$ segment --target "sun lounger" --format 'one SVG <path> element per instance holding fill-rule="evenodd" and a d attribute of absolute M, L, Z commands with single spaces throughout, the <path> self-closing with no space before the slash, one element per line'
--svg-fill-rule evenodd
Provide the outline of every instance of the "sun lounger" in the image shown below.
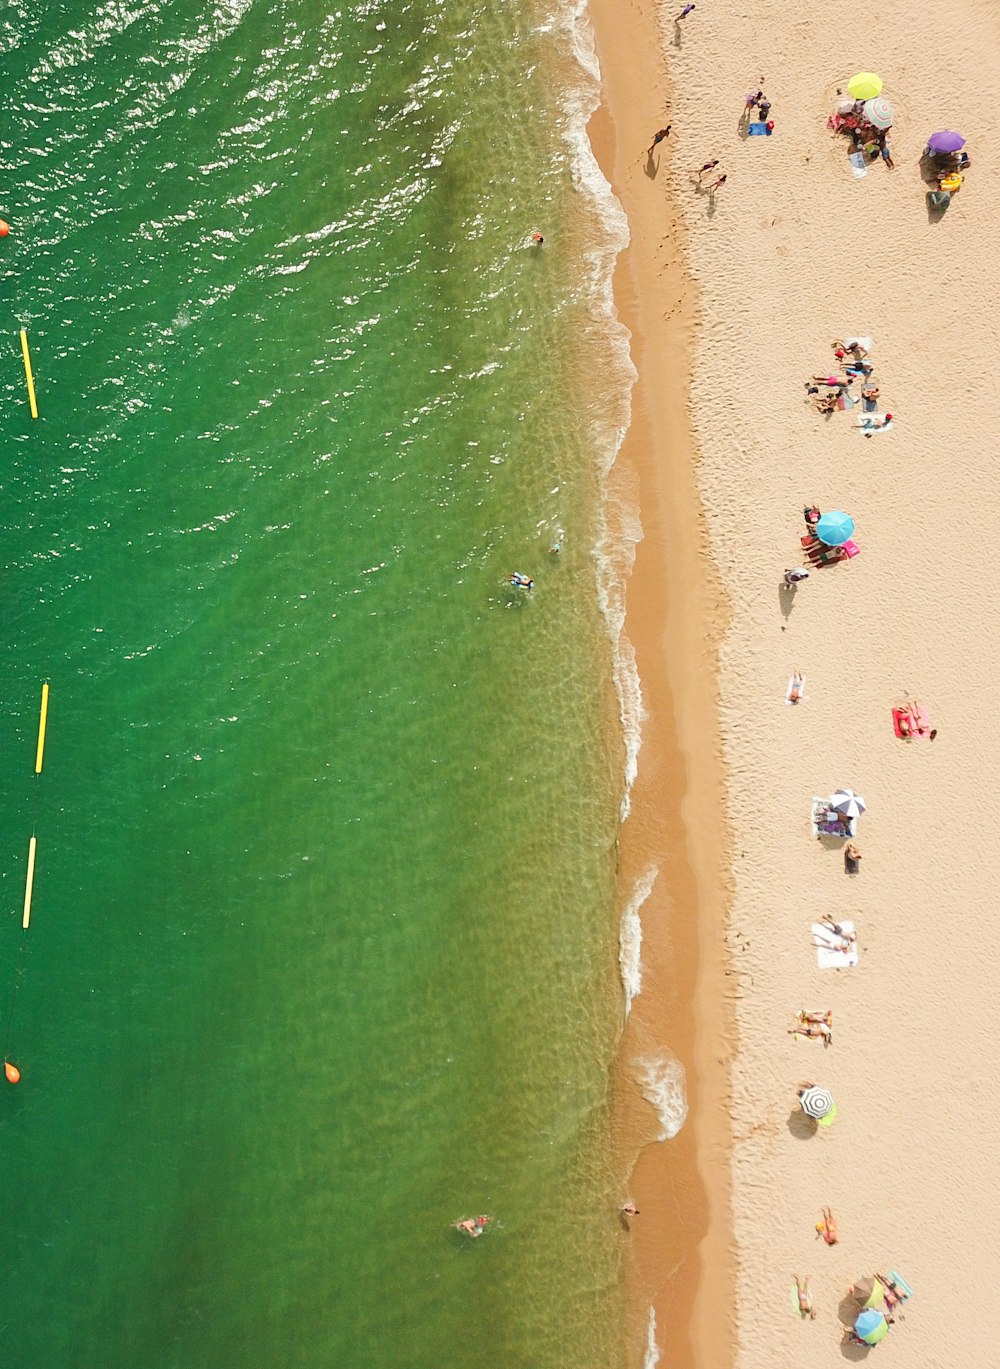
<path fill-rule="evenodd" d="M 826 923 L 812 923 L 813 939 L 817 955 L 817 964 L 819 968 L 839 969 L 857 966 L 859 962 L 859 955 L 856 942 L 845 948 L 842 939 Z M 854 922 L 845 920 L 839 924 L 846 933 L 854 933 Z"/>

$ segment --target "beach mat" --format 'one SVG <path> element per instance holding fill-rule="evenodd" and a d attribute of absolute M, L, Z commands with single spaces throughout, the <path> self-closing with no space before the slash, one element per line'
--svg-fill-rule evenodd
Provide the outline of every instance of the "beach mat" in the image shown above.
<path fill-rule="evenodd" d="M 867 174 L 867 163 L 864 154 L 858 151 L 850 154 L 848 159 L 850 163 L 853 176 L 858 179 L 865 177 Z"/>
<path fill-rule="evenodd" d="M 855 942 L 848 951 L 835 949 L 835 944 L 838 939 L 828 926 L 822 923 L 812 923 L 812 931 L 817 953 L 817 963 L 819 968 L 837 969 L 858 966 L 860 956 Z M 854 932 L 854 921 L 843 920 L 840 924 L 846 932 Z"/>
<path fill-rule="evenodd" d="M 770 136 L 771 131 L 764 122 L 751 122 L 748 126 L 748 136 Z"/>

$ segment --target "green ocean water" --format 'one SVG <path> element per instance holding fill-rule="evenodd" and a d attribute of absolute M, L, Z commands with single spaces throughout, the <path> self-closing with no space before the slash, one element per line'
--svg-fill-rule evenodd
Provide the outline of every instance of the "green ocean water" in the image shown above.
<path fill-rule="evenodd" d="M 598 561 L 605 411 L 594 257 L 608 233 L 574 166 L 571 20 L 541 0 L 362 3 L 43 3 L 0 19 L 7 96 L 0 117 L 7 237 L 0 244 L 7 327 L 0 335 L 3 577 L 1 956 L 7 1051 L 24 1076 L 0 1095 L 3 1177 L 0 1348 L 11 1369 L 235 1369 L 618 1366 L 622 1361 L 618 1179 L 611 1162 L 609 1081 L 620 1017 L 613 851 L 625 767 Z M 41 418 L 29 419 L 17 332 L 29 330 Z M 45 768 L 32 774 L 41 681 L 52 682 Z M 31 927 L 20 930 L 27 842 L 39 841 Z M 481 1211 L 495 1220 L 484 1240 L 461 1240 L 448 1224 Z M 530 597 L 503 584 L 515 568 L 537 579 Z M 546 246 L 524 246 L 537 223 Z"/>

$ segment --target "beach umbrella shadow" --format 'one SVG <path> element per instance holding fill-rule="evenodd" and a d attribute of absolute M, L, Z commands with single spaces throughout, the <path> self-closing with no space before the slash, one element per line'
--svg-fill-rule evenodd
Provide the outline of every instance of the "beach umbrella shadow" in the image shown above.
<path fill-rule="evenodd" d="M 844 1327 L 849 1328 L 853 1326 L 858 1316 L 859 1306 L 858 1301 L 848 1292 L 842 1299 L 838 1307 L 838 1317 Z"/>
<path fill-rule="evenodd" d="M 806 1140 L 813 1138 L 818 1132 L 818 1122 L 803 1112 L 797 1105 L 794 1110 L 790 1113 L 787 1122 L 789 1132 L 797 1139 Z"/>
<path fill-rule="evenodd" d="M 853 1362 L 862 1362 L 866 1360 L 870 1350 L 877 1348 L 845 1340 L 841 1345 L 841 1354 L 847 1360 Z"/>

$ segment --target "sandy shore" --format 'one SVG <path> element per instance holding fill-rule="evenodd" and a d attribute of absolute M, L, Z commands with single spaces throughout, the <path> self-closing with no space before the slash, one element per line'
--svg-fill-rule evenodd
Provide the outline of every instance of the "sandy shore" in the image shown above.
<path fill-rule="evenodd" d="M 687 1069 L 692 1114 L 679 1135 L 644 1152 L 635 1181 L 634 1306 L 652 1300 L 665 1364 L 839 1364 L 867 1353 L 840 1346 L 850 1282 L 876 1270 L 899 1269 L 918 1294 L 879 1353 L 906 1369 L 966 1360 L 993 1363 L 1000 1314 L 983 1294 L 999 1268 L 1000 1044 L 990 1029 L 993 889 L 999 861 L 993 810 L 1000 774 L 989 675 L 1000 630 L 1000 593 L 983 560 L 1000 430 L 990 366 L 997 352 L 997 140 L 993 87 L 1000 59 L 1000 15 L 991 4 L 962 0 L 947 9 L 947 38 L 926 4 L 877 5 L 841 40 L 804 5 L 755 0 L 752 14 L 703 3 L 678 26 L 649 0 L 591 0 L 607 107 L 593 126 L 596 151 L 629 216 L 633 241 L 618 270 L 617 293 L 640 375 L 623 467 L 638 473 L 644 531 L 627 605 L 649 716 L 622 863 L 626 885 L 652 856 L 662 871 L 643 910 L 645 976 L 624 1052 L 669 1040 Z M 893 431 L 865 440 L 847 412 L 820 419 L 806 404 L 803 379 L 831 368 L 831 338 L 871 333 L 883 408 L 897 415 Z M 824 126 L 840 85 L 859 67 L 881 72 L 896 110 L 892 171 L 878 163 L 859 181 Z M 815 574 L 790 599 L 778 592 L 782 569 L 800 562 L 801 507 L 810 502 L 854 515 L 859 557 Z M 943 220 L 930 222 L 918 160 L 928 133 L 952 126 L 967 134 L 975 166 Z M 846 784 L 864 794 L 861 876 L 847 878 L 839 848 L 810 837 L 809 800 Z M 856 920 L 862 957 L 855 970 L 819 970 L 809 926 L 822 913 Z M 794 1110 L 796 1084 L 807 1077 L 829 1086 L 841 1109 L 831 1130 L 804 1135 Z M 889 709 L 909 692 L 921 698 L 941 732 L 936 742 L 896 740 Z M 763 73 L 777 133 L 747 140 L 738 129 L 744 94 Z M 786 1035 L 800 1007 L 834 1011 L 833 1047 Z M 714 200 L 698 192 L 688 169 L 717 156 L 729 180 Z M 817 1318 L 801 1321 L 790 1305 L 793 1274 L 810 1276 Z M 823 1204 L 834 1206 L 841 1242 L 828 1248 L 813 1230 Z M 647 175 L 642 154 L 654 130 L 669 121 L 674 130 Z M 804 702 L 786 706 L 785 683 L 796 666 L 808 677 Z M 679 981 L 676 965 L 698 969 L 694 1003 Z M 727 993 L 738 985 L 735 1024 Z"/>

